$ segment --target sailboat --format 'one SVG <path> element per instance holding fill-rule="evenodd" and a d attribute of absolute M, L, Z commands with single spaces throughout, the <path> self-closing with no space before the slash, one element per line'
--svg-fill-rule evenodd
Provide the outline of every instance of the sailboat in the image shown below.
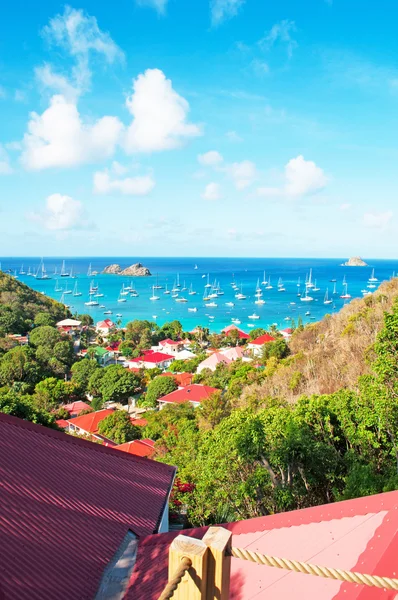
<path fill-rule="evenodd" d="M 99 302 L 97 300 L 93 299 L 89 296 L 89 300 L 86 302 L 85 303 L 86 306 L 98 306 L 99 304 Z"/>
<path fill-rule="evenodd" d="M 300 288 L 301 286 L 301 280 L 300 275 L 298 278 L 297 287 Z"/>
<path fill-rule="evenodd" d="M 314 283 L 312 281 L 312 269 L 310 269 L 310 270 L 307 282 L 306 281 L 306 285 L 308 288 L 312 288 L 314 287 Z"/>
<path fill-rule="evenodd" d="M 66 271 L 65 264 L 65 260 L 63 260 L 60 275 L 62 277 L 69 277 L 70 273 Z"/>
<path fill-rule="evenodd" d="M 67 281 L 64 289 L 63 294 L 68 295 L 66 294 L 71 294 L 72 292 L 73 291 L 68 289 L 68 284 Z"/>
<path fill-rule="evenodd" d="M 37 280 L 48 280 L 52 278 L 46 273 L 46 271 L 43 259 L 42 258 L 38 269 L 35 276 Z"/>
<path fill-rule="evenodd" d="M 177 273 L 177 279 L 175 287 L 179 289 L 181 288 L 180 282 L 179 279 L 179 273 Z"/>
<path fill-rule="evenodd" d="M 372 272 L 371 276 L 368 281 L 371 282 L 377 282 L 378 280 L 375 276 L 375 269 L 373 269 Z"/>
<path fill-rule="evenodd" d="M 324 304 L 327 305 L 332 303 L 333 301 L 334 300 L 330 299 L 329 300 L 328 289 L 327 287 L 324 299 Z"/>
<path fill-rule="evenodd" d="M 345 282 L 343 285 L 343 294 L 339 296 L 341 297 L 339 298 L 346 299 L 350 299 L 352 295 L 348 294 L 348 284 Z"/>
<path fill-rule="evenodd" d="M 63 292 L 60 299 L 60 303 L 64 305 L 66 308 L 70 308 L 70 305 L 66 304 L 65 301 L 64 294 Z"/>
<path fill-rule="evenodd" d="M 337 295 L 336 283 L 335 281 L 333 291 L 333 295 Z"/>
<path fill-rule="evenodd" d="M 29 266 L 27 274 L 27 276 L 32 276 L 31 267 Z M 1 269 L 1 264 L 0 266 L 0 271 Z"/>
<path fill-rule="evenodd" d="M 243 293 L 242 287 L 243 289 L 243 285 L 241 283 L 241 288 L 240 292 L 238 292 L 235 296 L 238 300 L 242 300 L 247 298 L 246 297 Z"/>
<path fill-rule="evenodd" d="M 122 288 L 120 294 L 122 296 L 127 296 L 129 292 L 125 289 L 124 283 L 123 282 Z"/>
<path fill-rule="evenodd" d="M 300 300 L 303 302 L 310 302 L 314 300 L 311 296 L 308 295 L 308 287 L 306 287 L 306 290 L 305 295 L 300 297 Z"/>
<path fill-rule="evenodd" d="M 150 298 L 151 301 L 155 301 L 160 299 L 160 297 L 155 295 L 155 286 L 153 286 L 152 289 L 152 296 Z"/>
<path fill-rule="evenodd" d="M 169 289 L 168 291 L 168 286 L 166 282 L 166 288 L 164 292 L 162 292 L 166 295 L 169 295 L 170 293 Z"/>
<path fill-rule="evenodd" d="M 194 265 L 194 270 L 197 270 L 198 268 L 197 264 Z"/>
<path fill-rule="evenodd" d="M 57 278 L 54 290 L 56 292 L 62 292 L 63 290 L 63 288 L 59 286 L 58 280 Z"/>
<path fill-rule="evenodd" d="M 283 284 L 282 278 L 280 276 L 278 283 L 278 292 L 285 292 L 286 290 Z"/>
<path fill-rule="evenodd" d="M 89 277 L 93 276 L 92 275 L 92 266 L 90 262 L 87 273 L 88 278 Z"/>
<path fill-rule="evenodd" d="M 82 294 L 82 293 L 78 291 L 78 283 L 76 280 L 73 292 L 73 296 L 81 296 Z"/>
<path fill-rule="evenodd" d="M 320 291 L 320 289 L 321 288 L 317 287 L 317 280 L 315 280 L 314 284 L 314 288 L 313 286 L 312 290 L 314 292 Z"/>
<path fill-rule="evenodd" d="M 126 293 L 124 293 L 124 288 L 123 286 L 119 294 L 119 296 L 117 302 L 121 303 L 126 302 L 126 298 L 125 297 Z"/>
<path fill-rule="evenodd" d="M 267 285 L 266 274 L 264 270 L 263 277 L 262 285 L 266 286 Z"/>
<path fill-rule="evenodd" d="M 159 285 L 158 280 L 158 272 L 156 275 L 156 285 L 152 287 L 154 287 L 154 289 L 163 289 L 163 286 L 161 285 Z"/>
<path fill-rule="evenodd" d="M 268 283 L 265 289 L 270 290 L 268 289 L 273 289 L 273 286 L 271 284 L 271 278 L 269 275 Z"/>
<path fill-rule="evenodd" d="M 21 275 L 25 275 L 26 273 L 23 268 L 23 264 L 22 263 L 19 273 Z"/>
<path fill-rule="evenodd" d="M 184 279 L 183 284 L 183 288 L 182 286 L 181 291 L 186 291 L 187 289 L 186 284 Z"/>
<path fill-rule="evenodd" d="M 188 295 L 196 295 L 196 291 L 193 290 L 193 288 L 192 283 L 191 283 L 188 293 Z"/>
<path fill-rule="evenodd" d="M 97 287 L 97 293 L 95 295 L 96 298 L 104 297 L 104 294 L 100 292 L 99 291 L 99 287 Z"/>
<path fill-rule="evenodd" d="M 205 284 L 205 288 L 211 288 L 212 286 L 209 281 L 209 273 L 207 276 L 207 283 Z"/>

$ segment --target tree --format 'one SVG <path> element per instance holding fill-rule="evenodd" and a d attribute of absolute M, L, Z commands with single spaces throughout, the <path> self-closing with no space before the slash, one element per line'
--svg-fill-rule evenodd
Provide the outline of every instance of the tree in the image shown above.
<path fill-rule="evenodd" d="M 167 339 L 171 339 L 175 340 L 179 339 L 182 333 L 183 329 L 182 324 L 178 320 L 174 320 L 174 321 L 164 324 L 160 329 L 158 333 L 158 340 Z"/>
<path fill-rule="evenodd" d="M 90 377 L 96 371 L 100 369 L 96 361 L 85 358 L 80 361 L 73 364 L 71 369 L 72 375 L 72 381 L 79 386 L 80 389 L 85 392 L 87 390 Z"/>
<path fill-rule="evenodd" d="M 126 327 L 125 339 L 133 342 L 136 348 L 141 342 L 145 334 L 146 341 L 147 339 L 150 347 L 152 338 L 152 331 L 156 332 L 158 329 L 157 325 L 146 320 L 135 320 L 128 323 Z"/>
<path fill-rule="evenodd" d="M 37 313 L 34 319 L 34 324 L 36 327 L 41 326 L 49 326 L 53 327 L 55 325 L 55 321 L 54 317 L 50 314 L 46 312 L 40 312 L 38 313 Z"/>
<path fill-rule="evenodd" d="M 251 330 L 249 336 L 249 341 L 251 341 L 263 335 L 268 332 L 265 329 L 261 328 L 255 328 Z"/>
<path fill-rule="evenodd" d="M 17 346 L 4 354 L 0 361 L 0 384 L 11 386 L 16 382 L 22 382 L 32 386 L 42 378 L 43 374 L 35 358 L 35 354 L 33 350 L 26 346 Z"/>
<path fill-rule="evenodd" d="M 105 437 L 112 440 L 117 444 L 122 444 L 141 437 L 140 429 L 132 424 L 129 415 L 123 411 L 115 411 L 100 422 L 98 428 L 99 433 Z"/>
<path fill-rule="evenodd" d="M 32 401 L 32 397 L 26 394 L 20 393 L 15 390 L 1 389 L 0 387 L 0 412 L 2 412 L 23 419 L 31 421 L 35 423 L 54 428 L 58 428 L 55 423 L 56 416 L 40 408 Z"/>
<path fill-rule="evenodd" d="M 81 320 L 82 325 L 87 326 L 92 326 L 94 323 L 93 318 L 88 314 L 81 314 L 77 316 L 77 318 L 80 322 Z"/>
<path fill-rule="evenodd" d="M 142 379 L 134 373 L 126 369 L 120 365 L 111 365 L 104 368 L 95 370 L 90 377 L 88 383 L 88 391 L 95 397 L 100 397 L 103 402 L 117 402 L 124 403 L 142 388 Z"/>
<path fill-rule="evenodd" d="M 29 339 L 30 345 L 36 348 L 43 346 L 51 349 L 60 341 L 61 337 L 58 331 L 53 327 L 46 325 L 34 328 L 31 333 Z"/>
<path fill-rule="evenodd" d="M 274 357 L 280 360 L 284 358 L 289 355 L 290 351 L 288 345 L 284 339 L 280 338 L 272 342 L 269 342 L 263 345 L 261 358 L 265 361 L 272 357 Z"/>
<path fill-rule="evenodd" d="M 230 411 L 229 400 L 228 402 L 227 396 L 220 391 L 217 391 L 212 393 L 209 397 L 202 401 L 200 406 L 197 411 L 200 426 L 206 428 L 210 428 L 212 429 L 221 422 L 221 420 L 229 415 Z"/>
<path fill-rule="evenodd" d="M 158 398 L 162 397 L 176 390 L 178 386 L 175 381 L 174 378 L 165 376 L 158 376 L 150 382 L 147 388 L 145 399 L 145 405 L 147 406 L 156 407 Z"/>
<path fill-rule="evenodd" d="M 67 400 L 68 389 L 64 382 L 51 376 L 50 378 L 45 379 L 36 384 L 33 398 L 36 405 L 40 408 L 46 411 L 50 411 L 58 407 L 59 405 Z"/>

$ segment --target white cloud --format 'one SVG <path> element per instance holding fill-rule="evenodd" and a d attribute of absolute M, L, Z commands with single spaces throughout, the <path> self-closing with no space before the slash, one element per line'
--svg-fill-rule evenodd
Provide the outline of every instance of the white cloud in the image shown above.
<path fill-rule="evenodd" d="M 223 162 L 223 158 L 221 154 L 217 151 L 213 151 L 215 150 L 199 155 L 198 156 L 198 161 L 201 165 L 206 166 L 216 166 L 222 163 Z"/>
<path fill-rule="evenodd" d="M 122 175 L 128 172 L 128 168 L 117 161 L 113 161 L 111 166 L 112 172 L 116 174 L 117 175 Z"/>
<path fill-rule="evenodd" d="M 385 212 L 374 213 L 368 212 L 363 215 L 363 223 L 366 227 L 370 228 L 379 229 L 383 230 L 387 228 L 391 221 L 393 217 L 393 211 L 387 211 Z"/>
<path fill-rule="evenodd" d="M 106 168 L 104 171 L 97 171 L 94 175 L 94 192 L 100 194 L 119 193 L 123 195 L 138 196 L 143 196 L 149 194 L 155 186 L 155 180 L 149 175 L 131 177 L 127 177 L 123 179 L 112 179 L 109 172 Z"/>
<path fill-rule="evenodd" d="M 46 64 L 42 66 L 35 68 L 35 75 L 38 82 L 45 88 L 51 89 L 62 95 L 69 100 L 75 100 L 79 94 L 79 90 L 68 80 L 68 78 L 55 72 L 50 64 Z"/>
<path fill-rule="evenodd" d="M 269 65 L 265 61 L 258 59 L 254 59 L 251 64 L 252 67 L 255 73 L 259 76 L 261 76 L 268 75 L 270 71 Z"/>
<path fill-rule="evenodd" d="M 346 211 L 351 210 L 349 209 L 353 206 L 349 203 L 344 203 L 340 205 L 340 210 L 342 211 Z"/>
<path fill-rule="evenodd" d="M 279 187 L 261 187 L 257 189 L 257 195 L 264 197 L 279 197 L 281 196 L 294 198 L 301 197 L 313 194 L 323 189 L 328 184 L 328 179 L 323 170 L 312 161 L 306 161 L 301 154 L 295 158 L 291 159 L 285 166 L 284 176 L 285 182 L 283 186 Z"/>
<path fill-rule="evenodd" d="M 89 66 L 92 55 L 98 55 L 110 65 L 118 60 L 123 61 L 125 56 L 122 51 L 112 39 L 110 35 L 99 28 L 96 18 L 82 11 L 66 6 L 63 14 L 59 14 L 50 20 L 48 25 L 43 28 L 42 34 L 49 44 L 58 46 L 75 59 L 75 64 L 72 70 L 71 83 L 62 75 L 55 73 L 52 67 L 47 65 L 36 70 L 36 75 L 40 83 L 53 89 L 59 93 L 66 94 L 66 88 L 74 87 L 75 95 L 90 88 L 91 74 Z"/>
<path fill-rule="evenodd" d="M 316 165 L 313 161 L 306 161 L 302 155 L 297 156 L 299 157 L 290 160 L 285 167 L 285 176 L 287 181 L 285 188 L 286 193 L 291 196 L 302 196 L 310 194 L 323 189 L 326 185 L 328 180 L 321 168 Z"/>
<path fill-rule="evenodd" d="M 72 197 L 58 193 L 55 193 L 47 197 L 45 210 L 41 213 L 34 213 L 28 216 L 30 219 L 41 223 L 46 229 L 54 231 L 63 231 L 76 228 L 82 224 L 83 210 L 81 202 L 73 199 Z"/>
<path fill-rule="evenodd" d="M 125 148 L 128 153 L 141 152 L 151 152 L 179 147 L 185 139 L 201 135 L 200 126 L 187 122 L 189 103 L 173 89 L 171 81 L 167 79 L 162 71 L 158 69 L 148 69 L 133 82 L 133 94 L 126 99 L 126 105 L 133 117 L 133 120 L 126 133 L 125 142 Z"/>
<path fill-rule="evenodd" d="M 140 6 L 148 7 L 153 8 L 159 13 L 157 14 L 164 14 L 167 6 L 168 0 L 136 0 L 136 3 Z"/>
<path fill-rule="evenodd" d="M 274 24 L 270 31 L 265 34 L 265 35 L 258 43 L 261 49 L 268 50 L 279 42 L 285 45 L 288 57 L 291 58 L 294 50 L 298 44 L 292 37 L 292 33 L 296 31 L 295 21 L 283 20 L 281 22 Z"/>
<path fill-rule="evenodd" d="M 246 188 L 252 184 L 256 177 L 256 167 L 254 163 L 248 160 L 245 160 L 241 162 L 237 162 L 233 163 L 227 167 L 227 171 L 232 178 L 235 186 L 238 190 L 242 190 Z"/>
<path fill-rule="evenodd" d="M 218 183 L 212 182 L 208 184 L 207 184 L 204 191 L 202 195 L 202 198 L 206 200 L 212 200 L 210 201 L 217 200 L 221 198 L 222 198 L 222 192 L 221 187 Z"/>
<path fill-rule="evenodd" d="M 6 151 L 0 143 L 0 175 L 7 175 L 13 173 L 13 170 L 10 164 L 8 155 Z"/>
<path fill-rule="evenodd" d="M 243 140 L 243 138 L 238 135 L 236 131 L 231 130 L 231 131 L 226 132 L 226 134 L 225 134 L 229 141 L 234 142 L 242 142 Z"/>
<path fill-rule="evenodd" d="M 224 21 L 234 17 L 238 14 L 239 10 L 244 4 L 245 0 L 210 0 L 211 22 L 212 26 L 220 25 Z"/>
<path fill-rule="evenodd" d="M 54 167 L 70 167 L 110 157 L 114 152 L 116 144 L 123 128 L 122 124 L 116 117 L 106 116 L 99 119 L 92 124 L 84 123 L 81 118 L 76 105 L 59 94 L 51 98 L 50 106 L 40 115 L 32 111 L 28 125 L 28 130 L 23 139 L 23 150 L 21 158 L 23 164 L 27 169 L 36 170 Z"/>

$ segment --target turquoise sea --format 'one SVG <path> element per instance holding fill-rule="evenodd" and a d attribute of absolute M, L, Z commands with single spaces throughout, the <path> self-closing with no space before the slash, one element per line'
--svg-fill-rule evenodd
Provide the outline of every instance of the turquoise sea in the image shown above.
<path fill-rule="evenodd" d="M 70 305 L 72 313 L 90 313 L 95 321 L 108 317 L 115 321 L 120 313 L 122 325 L 133 319 L 155 320 L 159 325 L 175 319 L 179 319 L 187 331 L 198 325 L 208 326 L 211 331 L 219 331 L 236 319 L 241 322 L 236 324 L 246 331 L 250 330 L 249 326 L 266 327 L 274 323 L 281 328 L 288 327 L 292 318 L 296 320 L 300 314 L 305 323 L 321 319 L 327 313 L 338 312 L 347 300 L 340 298 L 343 293 L 343 278 L 347 281 L 348 293 L 353 297 L 362 297 L 362 290 L 366 290 L 373 270 L 378 281 L 372 291 L 383 281 L 391 278 L 398 269 L 398 260 L 367 260 L 369 267 L 340 267 L 344 259 L 207 258 L 156 258 L 152 257 L 128 258 L 122 257 L 65 258 L 66 272 L 72 271 L 74 278 L 59 276 L 63 260 L 49 257 L 44 258 L 45 270 L 52 279 L 37 279 L 26 274 L 29 270 L 36 272 L 40 263 L 40 258 L 19 258 L 5 257 L 0 259 L 2 270 L 17 275 L 20 281 L 57 300 L 61 300 L 63 292 L 73 289 L 77 281 L 77 289 L 83 295 L 63 294 L 64 303 Z M 100 274 L 106 265 L 117 263 L 123 268 L 139 261 L 151 270 L 152 277 L 134 278 Z M 218 306 L 206 308 L 203 296 L 208 277 L 211 285 L 216 281 L 224 294 L 212 299 Z M 313 302 L 302 302 L 297 294 L 305 291 L 304 281 L 309 275 L 312 268 L 312 279 L 319 291 L 310 291 Z M 164 294 L 166 284 L 171 291 L 177 278 L 187 290 L 179 292 L 179 296 L 188 299 L 187 303 L 180 303 L 170 294 Z M 96 300 L 106 308 L 86 306 L 92 280 L 102 296 Z M 123 285 L 135 287 L 138 297 L 124 296 L 126 302 L 117 302 Z M 259 279 L 264 305 L 255 304 L 256 285 Z M 247 299 L 237 300 L 231 282 L 236 284 Z M 150 300 L 156 280 L 163 289 L 154 290 L 160 300 Z M 272 289 L 267 289 L 262 285 L 265 270 L 265 281 L 270 278 Z M 333 303 L 324 305 L 326 288 Z M 97 276 L 89 276 L 88 271 L 90 263 L 92 271 L 99 271 Z M 278 282 L 281 278 L 285 291 L 278 292 Z M 188 289 L 192 286 L 197 295 L 188 295 Z M 248 319 L 253 314 L 258 315 L 259 319 Z M 104 311 L 112 311 L 111 315 L 104 315 Z M 197 308 L 197 312 L 191 312 L 189 308 Z M 332 294 L 335 283 L 336 279 L 336 293 Z M 300 277 L 301 287 L 297 285 Z M 235 306 L 226 306 L 232 302 Z"/>

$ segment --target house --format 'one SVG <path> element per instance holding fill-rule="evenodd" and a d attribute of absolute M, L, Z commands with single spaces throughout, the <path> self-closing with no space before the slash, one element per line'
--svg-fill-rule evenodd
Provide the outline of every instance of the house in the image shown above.
<path fill-rule="evenodd" d="M 114 358 L 114 352 L 109 350 L 108 348 L 104 348 L 100 346 L 90 346 L 94 350 L 93 357 L 97 362 L 99 366 L 105 366 L 112 362 Z M 83 349 L 79 354 L 83 357 L 87 357 L 88 351 L 87 349 Z"/>
<path fill-rule="evenodd" d="M 279 332 L 283 337 L 287 342 L 291 337 L 293 332 L 293 329 L 291 328 L 286 328 L 284 329 L 279 331 Z"/>
<path fill-rule="evenodd" d="M 218 352 L 227 358 L 231 361 L 234 361 L 239 359 L 245 361 L 249 361 L 252 359 L 246 357 L 242 348 L 243 347 L 238 346 L 236 347 L 232 347 L 220 350 Z"/>
<path fill-rule="evenodd" d="M 232 546 L 259 553 L 328 567 L 393 578 L 397 578 L 398 526 L 398 490 L 388 493 L 245 520 L 223 525 L 232 535 Z M 231 558 L 230 600 L 291 600 L 393 600 L 396 596 L 396 591 L 343 582 L 256 564 L 236 558 Z M 152 535 L 140 541 L 131 577 L 124 600 L 157 600 L 168 581 L 168 555 L 170 544 L 177 535 L 182 534 L 193 538 L 202 539 L 208 528 L 201 528 L 177 531 L 159 535 Z"/>
<path fill-rule="evenodd" d="M 215 352 L 200 363 L 197 368 L 197 373 L 201 373 L 205 369 L 210 369 L 211 371 L 215 371 L 218 364 L 222 363 L 226 364 L 230 364 L 231 360 L 219 352 Z"/>
<path fill-rule="evenodd" d="M 113 443 L 99 433 L 98 428 L 100 422 L 115 411 L 112 409 L 103 409 L 98 411 L 92 412 L 66 421 L 68 424 L 67 430 L 69 433 L 73 433 L 77 435 L 89 436 L 91 439 L 108 442 L 112 445 Z"/>
<path fill-rule="evenodd" d="M 174 355 L 181 351 L 184 347 L 184 343 L 181 341 L 175 341 L 171 339 L 168 338 L 159 342 L 159 346 L 163 352 Z"/>
<path fill-rule="evenodd" d="M 81 401 L 76 401 L 68 404 L 62 405 L 59 407 L 62 408 L 68 411 L 70 419 L 78 416 L 82 410 L 86 410 L 91 408 L 91 407 L 88 403 Z"/>
<path fill-rule="evenodd" d="M 247 346 L 248 349 L 252 351 L 252 353 L 256 356 L 261 356 L 262 350 L 262 346 L 263 348 L 264 344 L 269 343 L 275 341 L 274 337 L 267 333 L 266 333 L 251 341 Z"/>
<path fill-rule="evenodd" d="M 135 440 L 122 444 L 113 447 L 115 450 L 119 450 L 136 456 L 145 457 L 151 457 L 154 453 L 154 448 L 155 442 L 150 439 L 143 439 L 139 440 Z"/>
<path fill-rule="evenodd" d="M 184 348 L 184 349 L 180 351 L 175 354 L 175 358 L 178 360 L 189 360 L 196 357 L 196 354 L 195 354 L 189 350 Z"/>
<path fill-rule="evenodd" d="M 175 475 L 175 468 L 152 460 L 112 449 L 14 417 L 0 413 L 1 490 L 0 495 L 0 596 L 5 599 L 22 599 L 39 600 L 49 598 L 68 600 L 97 597 L 98 590 L 115 580 L 120 564 L 135 552 L 139 540 L 151 534 L 168 530 L 168 499 Z M 101 597 L 112 597 L 109 592 Z M 128 578 L 129 570 L 123 573 Z"/>
<path fill-rule="evenodd" d="M 75 332 L 80 332 L 82 328 L 82 322 L 78 320 L 67 318 L 56 323 L 56 327 L 60 330 L 68 333 Z"/>
<path fill-rule="evenodd" d="M 27 335 L 13 334 L 9 334 L 8 333 L 7 338 L 12 340 L 18 343 L 19 345 L 24 346 L 29 344 L 29 336 Z"/>
<path fill-rule="evenodd" d="M 145 351 L 140 357 L 129 360 L 128 363 L 129 368 L 157 368 L 164 369 L 168 368 L 175 359 L 173 355 L 160 352 L 151 351 Z"/>
<path fill-rule="evenodd" d="M 96 332 L 106 337 L 116 326 L 111 319 L 106 319 L 102 321 L 99 321 L 96 325 Z"/>
<path fill-rule="evenodd" d="M 237 331 L 239 334 L 239 339 L 249 340 L 250 336 L 250 335 L 245 332 L 237 327 L 236 325 L 232 324 L 223 329 L 222 331 L 225 335 L 229 335 L 231 331 Z"/>
<path fill-rule="evenodd" d="M 172 377 L 180 388 L 191 384 L 192 383 L 193 375 L 192 373 L 187 373 L 185 372 L 181 373 L 177 373 L 165 372 L 160 375 L 161 376 L 165 376 Z"/>
<path fill-rule="evenodd" d="M 215 388 L 198 384 L 191 384 L 168 394 L 158 399 L 159 409 L 163 409 L 166 404 L 182 404 L 189 401 L 195 408 L 199 406 L 202 401 L 210 397 L 215 392 L 220 391 L 216 388 Z"/>

